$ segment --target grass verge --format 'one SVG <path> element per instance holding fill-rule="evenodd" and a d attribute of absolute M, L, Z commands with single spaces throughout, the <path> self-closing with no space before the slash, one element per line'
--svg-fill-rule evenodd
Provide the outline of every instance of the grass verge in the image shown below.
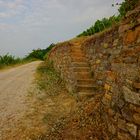
<path fill-rule="evenodd" d="M 53 64 L 49 62 L 43 62 L 38 68 L 36 77 L 35 88 L 30 92 L 29 97 L 31 100 L 31 106 L 24 119 L 25 123 L 22 127 L 22 132 L 25 137 L 21 139 L 42 140 L 91 140 L 99 140 L 97 139 L 107 140 L 108 138 L 106 130 L 107 130 L 105 125 L 101 119 L 101 110 L 100 106 L 102 95 L 97 95 L 92 98 L 85 100 L 77 102 L 74 96 L 73 96 L 66 90 L 64 81 L 60 78 L 59 73 L 57 73 L 53 67 Z"/>

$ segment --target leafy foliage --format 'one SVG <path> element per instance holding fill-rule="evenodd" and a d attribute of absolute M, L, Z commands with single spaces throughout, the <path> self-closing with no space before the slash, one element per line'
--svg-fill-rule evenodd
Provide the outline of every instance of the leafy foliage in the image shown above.
<path fill-rule="evenodd" d="M 24 58 L 19 58 L 19 57 L 17 58 L 11 55 L 7 54 L 2 56 L 0 54 L 0 69 L 6 66 L 12 65 L 19 64 L 32 61 L 39 59 L 40 60 L 44 60 L 44 59 L 46 55 L 55 45 L 56 44 L 51 44 L 48 48 L 44 49 L 40 49 L 34 50 L 30 53 L 29 54 L 29 55 Z"/>
<path fill-rule="evenodd" d="M 44 58 L 46 54 L 47 53 L 56 45 L 52 43 L 48 48 L 44 49 L 40 49 L 34 50 L 30 53 L 28 54 L 30 55 L 26 56 L 26 59 L 37 59 L 44 60 Z"/>
<path fill-rule="evenodd" d="M 112 16 L 109 18 L 104 18 L 101 20 L 97 20 L 94 25 L 95 26 L 92 26 L 88 29 L 79 35 L 78 36 L 78 37 L 92 35 L 96 33 L 100 32 L 107 28 L 108 28 L 117 23 L 120 21 L 120 17 L 118 16 Z"/>
<path fill-rule="evenodd" d="M 5 66 L 16 64 L 24 62 L 23 61 L 23 59 L 17 58 L 14 57 L 14 56 L 7 54 L 6 55 L 0 56 L 0 68 L 1 68 Z"/>
<path fill-rule="evenodd" d="M 139 0 L 126 0 L 123 2 L 122 3 L 118 11 L 119 11 L 121 17 L 124 17 L 128 11 L 133 10 L 137 4 Z"/>
<path fill-rule="evenodd" d="M 129 11 L 134 9 L 138 3 L 139 0 L 125 0 L 125 1 L 121 3 L 122 4 L 116 3 L 116 5 L 121 5 L 120 6 L 119 10 L 118 8 L 119 14 L 118 16 L 114 16 L 116 15 L 109 17 L 111 18 L 104 18 L 101 20 L 97 20 L 94 25 L 93 25 L 88 29 L 77 36 L 77 37 L 86 36 L 92 35 L 96 33 L 100 32 L 108 28 L 113 26 L 113 25 L 118 23 L 126 14 Z M 113 4 L 112 4 L 113 8 L 115 5 Z"/>

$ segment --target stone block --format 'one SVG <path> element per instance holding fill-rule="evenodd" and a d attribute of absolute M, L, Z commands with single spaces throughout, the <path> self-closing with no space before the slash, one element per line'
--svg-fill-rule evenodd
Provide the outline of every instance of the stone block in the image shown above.
<path fill-rule="evenodd" d="M 100 64 L 101 62 L 102 61 L 98 59 L 97 61 L 96 59 L 96 64 Z"/>
<path fill-rule="evenodd" d="M 131 44 L 135 42 L 136 41 L 137 41 L 138 36 L 139 38 L 140 31 L 140 27 L 137 27 L 135 30 L 131 30 L 126 33 L 125 33 L 123 41 L 125 45 Z"/>
<path fill-rule="evenodd" d="M 124 100 L 119 98 L 118 103 L 119 110 L 120 109 L 122 109 L 125 104 Z"/>
<path fill-rule="evenodd" d="M 134 112 L 140 113 L 140 107 L 130 104 L 129 106 L 130 110 L 132 110 Z"/>
<path fill-rule="evenodd" d="M 140 140 L 140 130 L 138 130 L 138 140 Z"/>
<path fill-rule="evenodd" d="M 123 62 L 129 64 L 136 63 L 137 62 L 137 58 L 135 57 L 125 57 L 127 58 L 123 58 Z"/>
<path fill-rule="evenodd" d="M 111 96 L 109 94 L 105 94 L 102 100 L 103 104 L 107 106 L 110 106 L 111 100 Z"/>
<path fill-rule="evenodd" d="M 115 81 L 116 77 L 116 74 L 115 73 L 111 71 L 107 71 L 107 79 L 112 80 L 110 81 Z"/>
<path fill-rule="evenodd" d="M 126 83 L 128 86 L 132 86 L 133 84 L 133 82 L 131 80 L 127 79 L 126 78 Z"/>
<path fill-rule="evenodd" d="M 126 125 L 127 129 L 132 136 L 136 138 L 137 132 L 137 126 L 131 123 L 127 123 Z"/>
<path fill-rule="evenodd" d="M 119 27 L 119 34 L 120 34 L 126 31 L 130 28 L 130 25 L 128 24 L 126 24 Z"/>
<path fill-rule="evenodd" d="M 133 120 L 136 124 L 140 125 L 140 113 L 137 113 L 133 114 Z"/>
<path fill-rule="evenodd" d="M 111 95 L 107 94 L 105 94 L 105 98 L 110 101 L 111 101 L 112 97 L 111 99 Z"/>
<path fill-rule="evenodd" d="M 140 94 L 133 92 L 128 88 L 125 86 L 123 86 L 123 90 L 124 96 L 125 101 L 136 105 L 140 105 Z"/>
<path fill-rule="evenodd" d="M 104 87 L 105 90 L 109 91 L 111 88 L 111 86 L 107 84 L 105 84 Z"/>
<path fill-rule="evenodd" d="M 115 115 L 115 111 L 109 108 L 108 111 L 108 115 L 111 116 L 111 117 Z"/>
<path fill-rule="evenodd" d="M 118 140 L 133 140 L 131 136 L 127 133 L 122 132 L 118 132 Z"/>
<path fill-rule="evenodd" d="M 127 132 L 126 123 L 126 121 L 122 119 L 118 119 L 118 128 L 122 130 Z"/>
<path fill-rule="evenodd" d="M 140 89 L 140 83 L 133 83 L 133 87 L 137 89 Z"/>
<path fill-rule="evenodd" d="M 123 108 L 121 111 L 123 117 L 127 120 L 131 122 L 133 121 L 133 114 L 131 110 L 130 111 L 129 107 L 126 106 L 124 107 Z"/>
<path fill-rule="evenodd" d="M 119 41 L 119 39 L 115 39 L 113 43 L 113 46 L 117 46 Z"/>
<path fill-rule="evenodd" d="M 111 134 L 115 135 L 117 131 L 117 130 L 116 126 L 110 123 L 108 125 L 108 130 Z"/>
<path fill-rule="evenodd" d="M 113 119 L 115 120 L 113 121 L 118 123 L 118 119 L 121 118 L 122 115 L 121 114 L 117 112 L 118 113 L 114 112 L 116 113 Z"/>
<path fill-rule="evenodd" d="M 108 48 L 109 47 L 108 43 L 104 43 L 103 46 L 103 48 Z"/>

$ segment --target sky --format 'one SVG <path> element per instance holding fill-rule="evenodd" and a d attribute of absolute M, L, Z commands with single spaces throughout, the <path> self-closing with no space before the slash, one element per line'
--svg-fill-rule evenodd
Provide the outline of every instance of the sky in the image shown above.
<path fill-rule="evenodd" d="M 47 48 L 51 43 L 55 43 L 70 39 L 74 37 L 92 25 L 97 19 L 101 19 L 104 17 L 108 17 L 118 13 L 118 7 L 113 7 L 111 6 L 113 3 L 122 2 L 122 0 L 0 0 L 0 55 L 5 55 L 3 54 L 9 53 L 16 56 L 22 57 L 26 55 L 34 49 L 41 48 Z"/>

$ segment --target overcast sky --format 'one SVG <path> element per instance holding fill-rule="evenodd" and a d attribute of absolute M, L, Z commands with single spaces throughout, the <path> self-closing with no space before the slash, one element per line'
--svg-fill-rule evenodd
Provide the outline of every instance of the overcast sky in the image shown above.
<path fill-rule="evenodd" d="M 13 55 L 19 56 L 23 56 L 29 53 L 32 49 L 41 48 L 46 48 L 49 44 L 58 42 L 66 40 L 74 37 L 78 34 L 92 25 L 96 20 L 104 17 L 108 17 L 112 15 L 117 13 L 117 7 L 115 8 L 111 7 L 112 3 L 120 2 L 123 0 L 0 0 L 0 56 L 8 52 Z"/>

